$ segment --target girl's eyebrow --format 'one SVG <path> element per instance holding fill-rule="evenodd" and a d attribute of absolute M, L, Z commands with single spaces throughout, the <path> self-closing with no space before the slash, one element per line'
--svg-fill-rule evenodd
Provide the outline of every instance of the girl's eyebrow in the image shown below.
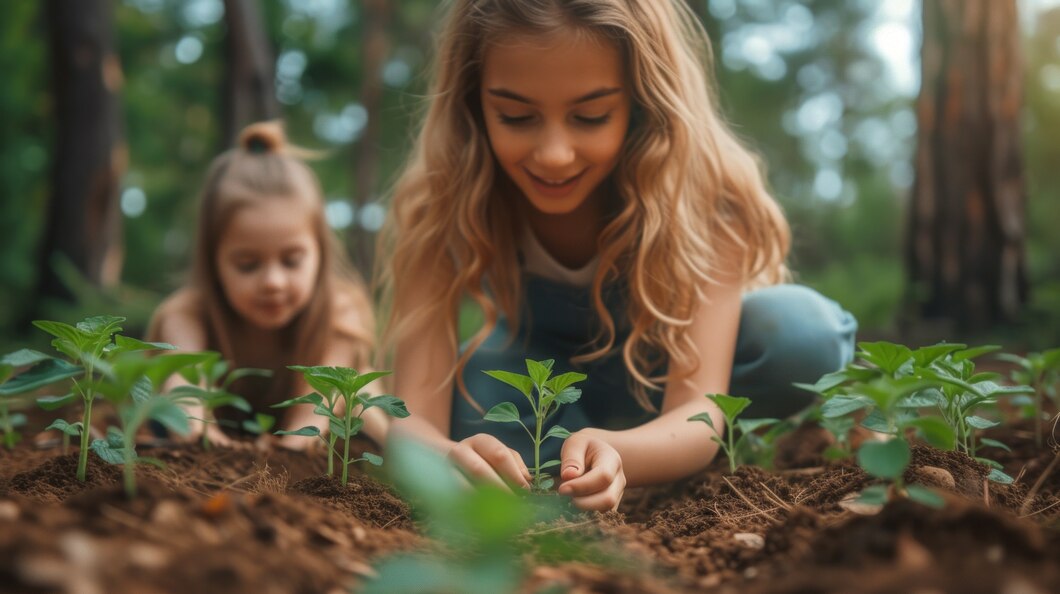
<path fill-rule="evenodd" d="M 622 88 L 601 88 L 580 97 L 571 102 L 572 105 L 583 103 L 622 92 Z M 503 88 L 491 88 L 486 91 L 493 96 L 510 99 L 519 102 L 531 105 L 536 105 L 535 101 Z"/>

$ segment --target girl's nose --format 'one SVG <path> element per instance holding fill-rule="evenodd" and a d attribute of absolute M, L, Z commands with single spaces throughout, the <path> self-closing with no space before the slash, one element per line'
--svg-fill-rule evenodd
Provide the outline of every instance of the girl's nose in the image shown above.
<path fill-rule="evenodd" d="M 281 265 L 277 264 L 269 264 L 264 269 L 262 281 L 263 288 L 270 290 L 279 289 L 283 287 L 285 280 L 285 276 Z"/>
<path fill-rule="evenodd" d="M 554 127 L 544 131 L 539 144 L 534 153 L 534 159 L 542 168 L 557 169 L 565 167 L 575 160 L 575 150 L 567 134 L 561 129 Z"/>

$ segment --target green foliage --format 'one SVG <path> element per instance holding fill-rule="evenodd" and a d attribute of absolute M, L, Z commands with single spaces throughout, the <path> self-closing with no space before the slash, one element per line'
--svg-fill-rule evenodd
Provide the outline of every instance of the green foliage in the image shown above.
<path fill-rule="evenodd" d="M 535 553 L 539 559 L 617 564 L 614 556 L 606 552 L 594 541 L 575 542 L 564 531 L 530 530 L 534 525 L 563 517 L 564 509 L 557 497 L 521 498 L 490 485 L 481 485 L 468 491 L 460 483 L 458 470 L 442 455 L 415 441 L 397 439 L 388 444 L 387 466 L 392 480 L 432 537 L 444 545 L 443 552 L 399 553 L 383 559 L 377 566 L 377 576 L 361 586 L 358 591 L 367 594 L 398 592 L 413 594 L 452 592 L 483 594 L 519 591 L 528 571 L 528 553 Z"/>
<path fill-rule="evenodd" d="M 270 370 L 250 368 L 235 369 L 229 372 L 229 365 L 227 361 L 222 360 L 220 353 L 208 352 L 200 363 L 181 371 L 181 376 L 191 384 L 177 387 L 171 392 L 176 395 L 189 397 L 198 400 L 204 408 L 204 417 L 200 420 L 205 423 L 217 423 L 214 409 L 223 406 L 231 406 L 246 413 L 252 412 L 252 407 L 244 398 L 232 393 L 228 389 L 232 383 L 242 378 L 253 376 L 268 377 L 273 374 Z M 255 433 L 262 433 L 268 430 L 262 424 L 262 420 L 271 427 L 271 423 L 261 418 L 256 418 L 252 421 L 248 420 L 242 425 Z M 208 432 L 204 430 L 202 434 L 202 444 L 205 450 L 210 448 Z"/>
<path fill-rule="evenodd" d="M 1058 392 L 1058 383 L 1060 383 L 1060 347 L 1044 351 L 1028 353 L 1025 358 L 1012 354 L 1003 353 L 998 355 L 998 359 L 1013 363 L 1017 366 L 1011 373 L 1011 379 L 1015 384 L 1030 386 L 1033 390 L 1032 418 L 1034 419 L 1035 443 L 1038 448 L 1042 448 L 1043 440 L 1042 430 L 1043 412 L 1043 396 L 1048 396 L 1053 402 L 1055 409 L 1060 409 L 1060 392 Z"/>
<path fill-rule="evenodd" d="M 484 371 L 487 375 L 516 389 L 527 399 L 534 417 L 535 430 L 531 431 L 524 422 L 515 404 L 508 402 L 503 402 L 491 408 L 484 416 L 484 420 L 502 423 L 517 423 L 522 426 L 532 441 L 534 454 L 534 465 L 530 469 L 532 478 L 531 487 L 534 492 L 549 491 L 555 480 L 543 470 L 560 465 L 560 460 L 541 461 L 540 446 L 545 440 L 553 437 L 563 439 L 570 437 L 570 432 L 558 424 L 552 425 L 543 436 L 542 431 L 548 420 L 558 412 L 560 406 L 575 402 L 581 397 L 581 390 L 572 386 L 586 379 L 585 373 L 569 372 L 552 377 L 554 360 L 535 361 L 526 359 L 528 376 L 500 370 Z"/>
<path fill-rule="evenodd" d="M 741 419 L 737 420 L 741 412 L 751 404 L 751 399 L 721 394 L 706 394 L 706 398 L 712 401 L 721 411 L 725 422 L 725 426 L 728 430 L 724 440 L 709 413 L 700 413 L 689 417 L 687 421 L 701 421 L 707 424 L 714 432 L 710 439 L 721 447 L 729 462 L 730 472 L 735 472 L 738 462 L 738 452 L 743 449 L 749 435 L 753 435 L 756 430 L 762 429 L 778 423 L 778 419 Z M 738 430 L 741 436 L 738 441 L 734 436 Z"/>
<path fill-rule="evenodd" d="M 350 459 L 350 441 L 358 434 L 364 423 L 361 415 L 370 408 L 378 408 L 390 416 L 397 418 L 407 417 L 409 413 L 403 401 L 391 395 L 369 396 L 360 393 L 368 384 L 391 373 L 387 371 L 360 373 L 353 369 L 321 366 L 312 367 L 302 366 L 288 367 L 301 373 L 307 382 L 316 392 L 273 405 L 279 409 L 297 405 L 310 404 L 314 406 L 314 413 L 329 419 L 329 431 L 327 436 L 322 435 L 320 429 L 314 426 L 308 426 L 295 430 L 283 430 L 275 432 L 276 435 L 316 436 L 321 438 L 327 446 L 328 462 L 328 475 L 334 475 L 333 457 L 338 456 L 342 462 L 342 472 L 341 481 L 344 486 L 348 483 L 349 464 L 363 460 L 377 466 L 382 464 L 382 458 L 366 452 L 362 458 Z M 344 439 L 344 448 L 341 453 L 334 449 L 338 438 Z"/>
<path fill-rule="evenodd" d="M 0 358 L 0 432 L 2 432 L 4 445 L 9 449 L 13 449 L 22 436 L 15 430 L 27 422 L 24 414 L 11 412 L 13 408 L 26 407 L 29 403 L 26 397 L 29 393 L 46 386 L 75 376 L 81 373 L 80 368 L 42 353 L 28 349 L 21 349 Z M 29 367 L 24 371 L 15 376 L 16 370 Z"/>
<path fill-rule="evenodd" d="M 996 383 L 997 373 L 976 373 L 973 359 L 998 349 L 992 346 L 969 348 L 963 344 L 942 343 L 913 350 L 902 345 L 885 342 L 859 343 L 858 359 L 867 365 L 855 362 L 838 371 L 824 376 L 813 385 L 799 385 L 823 396 L 825 400 L 819 412 L 824 420 L 841 419 L 861 411 L 867 413 L 861 424 L 869 429 L 892 436 L 884 442 L 866 442 L 858 452 L 858 462 L 869 474 L 895 483 L 896 490 L 903 491 L 902 475 L 909 462 L 907 432 L 916 432 L 932 446 L 947 450 L 957 449 L 994 468 L 990 478 L 1003 482 L 1010 480 L 995 462 L 975 456 L 980 446 L 1005 447 L 994 440 L 978 440 L 976 431 L 993 427 L 999 423 L 979 416 L 977 410 L 996 403 L 999 397 L 1023 395 L 1031 392 L 1027 386 L 1002 386 Z M 906 494 L 917 501 L 939 503 L 920 488 Z M 873 499 L 878 493 L 872 490 L 867 497 Z M 933 409 L 936 414 L 924 414 Z"/>

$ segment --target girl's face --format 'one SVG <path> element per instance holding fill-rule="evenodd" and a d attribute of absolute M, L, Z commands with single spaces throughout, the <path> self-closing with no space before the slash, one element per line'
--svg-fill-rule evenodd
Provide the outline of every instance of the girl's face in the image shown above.
<path fill-rule="evenodd" d="M 261 329 L 272 330 L 284 327 L 308 304 L 319 273 L 320 261 L 320 248 L 308 214 L 293 214 L 290 202 L 280 199 L 269 199 L 241 207 L 234 213 L 218 245 L 216 266 L 227 302 L 245 321 Z"/>
<path fill-rule="evenodd" d="M 571 213 L 586 202 L 618 162 L 629 123 L 631 100 L 627 86 L 622 55 L 616 44 L 584 35 L 558 35 L 546 37 L 517 37 L 491 47 L 485 52 L 480 93 L 489 141 L 497 161 L 526 197 L 532 207 L 542 213 L 560 215 Z"/>

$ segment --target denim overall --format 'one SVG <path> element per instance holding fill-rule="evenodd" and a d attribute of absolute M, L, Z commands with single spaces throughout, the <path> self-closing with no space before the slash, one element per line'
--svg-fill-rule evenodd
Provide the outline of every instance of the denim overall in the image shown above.
<path fill-rule="evenodd" d="M 591 426 L 612 430 L 627 429 L 644 423 L 658 415 L 645 411 L 631 395 L 632 380 L 623 363 L 620 347 L 594 362 L 572 365 L 569 358 L 584 352 L 595 334 L 590 290 L 526 274 L 522 319 L 518 337 L 510 341 L 510 327 L 503 318 L 465 366 L 463 377 L 467 390 L 484 411 L 505 400 L 514 403 L 531 431 L 536 423 L 528 401 L 517 390 L 482 373 L 486 370 L 502 370 L 526 374 L 525 359 L 555 359 L 553 374 L 575 371 L 587 374 L 588 379 L 577 385 L 583 392 L 578 402 L 560 407 L 543 431 L 557 423 L 572 432 Z M 803 285 L 776 285 L 744 294 L 729 394 L 751 398 L 752 403 L 742 416 L 749 418 L 790 416 L 809 405 L 815 396 L 791 385 L 795 382 L 813 383 L 823 375 L 839 369 L 853 358 L 856 320 L 836 303 Z M 450 437 L 457 441 L 477 433 L 489 433 L 517 451 L 529 462 L 533 460 L 532 445 L 524 429 L 515 423 L 489 422 L 454 388 Z M 630 331 L 621 324 L 625 317 L 623 288 L 613 287 L 603 293 L 604 301 L 616 325 L 616 345 L 623 345 Z M 542 460 L 558 459 L 562 440 L 549 438 L 542 445 Z M 652 401 L 658 409 L 663 401 L 661 392 L 650 392 Z"/>

